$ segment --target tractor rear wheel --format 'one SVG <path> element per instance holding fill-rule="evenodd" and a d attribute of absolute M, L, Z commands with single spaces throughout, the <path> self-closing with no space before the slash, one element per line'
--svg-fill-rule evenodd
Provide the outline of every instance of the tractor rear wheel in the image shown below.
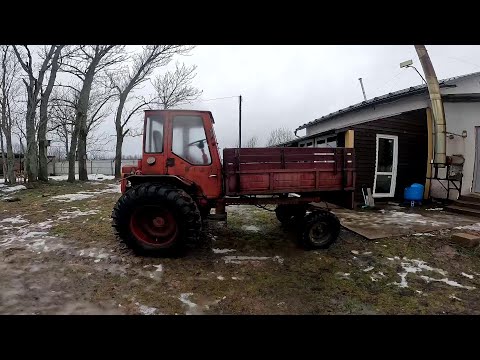
<path fill-rule="evenodd" d="M 196 242 L 201 228 L 201 217 L 197 205 L 189 195 L 183 190 L 170 185 L 146 183 L 139 185 L 122 195 L 115 206 L 112 213 L 113 223 L 117 236 L 138 254 L 152 254 L 165 256 L 178 255 L 187 243 Z"/>
<path fill-rule="evenodd" d="M 309 213 L 303 220 L 302 229 L 300 236 L 300 244 L 307 249 L 323 249 L 327 248 L 337 240 L 341 227 L 339 219 L 332 213 L 328 211 L 317 211 L 319 210 Z"/>
<path fill-rule="evenodd" d="M 303 205 L 295 205 L 281 204 L 276 207 L 275 211 L 277 219 L 284 225 L 288 225 L 295 221 L 301 220 L 305 216 L 306 212 L 306 207 Z"/>

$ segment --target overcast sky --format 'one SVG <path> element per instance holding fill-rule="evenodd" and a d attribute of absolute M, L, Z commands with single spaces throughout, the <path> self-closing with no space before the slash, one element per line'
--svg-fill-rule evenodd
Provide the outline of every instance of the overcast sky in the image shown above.
<path fill-rule="evenodd" d="M 286 127 L 292 130 L 304 123 L 342 108 L 362 101 L 363 97 L 358 78 L 362 76 L 367 99 L 422 83 L 421 79 L 413 69 L 400 69 L 399 62 L 412 59 L 419 72 L 423 73 L 413 45 L 355 46 L 198 46 L 192 52 L 190 56 L 177 59 L 189 65 L 196 64 L 198 67 L 194 85 L 203 91 L 202 100 L 242 95 L 242 139 L 246 142 L 252 135 L 258 135 L 262 146 L 273 128 Z M 426 46 L 439 79 L 480 71 L 480 46 Z M 200 101 L 181 107 L 187 109 L 209 110 L 213 113 L 217 138 L 222 148 L 235 146 L 238 136 L 238 98 L 209 101 Z M 141 154 L 141 138 L 127 138 L 124 144 L 124 154 Z M 114 133 L 111 121 L 103 125 L 103 130 Z M 148 85 L 141 91 L 151 91 Z"/>

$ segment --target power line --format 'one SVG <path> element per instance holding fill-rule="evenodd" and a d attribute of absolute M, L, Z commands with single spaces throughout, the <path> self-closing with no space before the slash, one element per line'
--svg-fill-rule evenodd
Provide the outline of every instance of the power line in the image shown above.
<path fill-rule="evenodd" d="M 202 99 L 196 100 L 194 101 L 202 102 L 218 100 L 225 99 L 234 98 L 238 98 L 238 96 L 231 96 L 227 97 L 223 97 L 210 99 Z"/>

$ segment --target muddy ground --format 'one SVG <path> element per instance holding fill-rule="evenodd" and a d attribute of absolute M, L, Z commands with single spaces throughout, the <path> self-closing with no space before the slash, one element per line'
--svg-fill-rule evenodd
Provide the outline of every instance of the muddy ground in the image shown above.
<path fill-rule="evenodd" d="M 137 257 L 113 236 L 110 219 L 111 210 L 119 195 L 119 186 L 111 181 L 98 181 L 70 184 L 63 181 L 53 181 L 48 185 L 38 185 L 34 188 L 7 193 L 0 190 L 0 314 L 480 314 L 480 266 L 478 250 L 459 248 L 450 242 L 451 228 L 408 236 L 396 236 L 370 241 L 344 228 L 337 242 L 328 250 L 306 252 L 294 244 L 295 233 L 281 227 L 274 214 L 254 207 L 228 206 L 228 223 L 211 224 L 204 234 L 202 244 L 190 250 L 186 257 L 174 259 Z M 480 228 L 479 224 L 461 230 L 478 234 Z M 20 201 L 6 202 L 4 197 L 18 197 Z"/>

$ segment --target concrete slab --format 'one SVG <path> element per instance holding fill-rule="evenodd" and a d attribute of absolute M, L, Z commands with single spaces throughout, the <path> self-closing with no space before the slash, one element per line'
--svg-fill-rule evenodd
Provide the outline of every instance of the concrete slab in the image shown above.
<path fill-rule="evenodd" d="M 470 247 L 474 247 L 478 245 L 480 241 L 480 237 L 476 235 L 474 235 L 466 233 L 455 233 L 453 234 L 452 235 L 452 241 L 462 246 L 472 248 Z"/>
<path fill-rule="evenodd" d="M 419 208 L 407 208 L 389 205 L 379 210 L 359 210 L 337 209 L 332 210 L 339 218 L 343 226 L 369 239 L 376 239 L 402 235 L 411 235 L 417 233 L 421 233 L 460 226 L 473 224 L 478 222 L 478 218 L 471 217 L 463 215 L 449 213 L 439 209 L 434 209 L 430 210 Z"/>

